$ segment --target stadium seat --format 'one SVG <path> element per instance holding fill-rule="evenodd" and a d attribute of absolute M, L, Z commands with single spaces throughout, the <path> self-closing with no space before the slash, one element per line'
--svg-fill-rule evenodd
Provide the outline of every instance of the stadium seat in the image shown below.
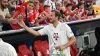
<path fill-rule="evenodd" d="M 77 56 L 78 52 L 79 52 L 77 48 L 76 48 L 74 44 L 70 46 L 70 50 L 71 56 Z"/>
<path fill-rule="evenodd" d="M 42 50 L 43 56 L 49 56 L 49 45 L 47 41 L 48 40 L 43 40 L 42 43 Z"/>
<path fill-rule="evenodd" d="M 28 49 L 25 43 L 19 43 L 17 50 L 18 49 L 17 51 L 19 52 L 17 52 L 19 56 L 34 56 L 34 53 L 30 50 Z"/>
<path fill-rule="evenodd" d="M 35 40 L 34 44 L 33 42 L 33 47 L 32 47 L 36 53 L 36 56 L 43 56 L 42 53 L 42 44 L 41 40 Z"/>

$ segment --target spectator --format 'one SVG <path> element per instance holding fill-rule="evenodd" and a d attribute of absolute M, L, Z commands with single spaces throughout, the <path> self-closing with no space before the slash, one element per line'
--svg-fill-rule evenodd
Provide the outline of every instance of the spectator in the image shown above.
<path fill-rule="evenodd" d="M 72 11 L 72 7 L 73 5 L 68 3 L 66 6 L 66 11 L 65 9 L 64 13 L 66 17 L 66 21 L 72 21 L 76 19 L 74 17 L 78 11 L 76 10 L 78 9 L 76 9 Z"/>
<path fill-rule="evenodd" d="M 10 16 L 8 8 L 7 9 L 8 4 L 8 0 L 1 0 L 0 5 L 0 15 L 4 16 L 3 17 L 3 19 L 8 18 L 12 17 Z"/>
<path fill-rule="evenodd" d="M 19 16 L 22 16 L 22 18 L 24 21 L 25 23 L 28 18 L 28 20 L 27 24 L 28 23 L 31 25 L 33 25 L 35 21 L 34 22 L 35 18 L 34 20 L 33 10 L 34 6 L 33 1 L 28 1 L 27 9 L 25 6 L 17 6 L 16 9 L 15 15 L 13 17 L 15 18 Z M 11 24 L 12 28 L 15 29 L 19 29 L 21 27 L 17 24 Z M 27 19 L 26 19 L 25 15 L 26 17 L 26 12 L 27 12 Z M 26 11 L 26 10 L 27 10 L 27 11 Z"/>
<path fill-rule="evenodd" d="M 79 17 L 77 17 L 79 21 L 80 20 L 86 19 L 85 8 L 84 7 L 84 3 L 79 3 L 78 6 L 78 12 L 77 16 Z"/>
<path fill-rule="evenodd" d="M 66 6 L 68 3 L 66 0 L 62 2 L 62 5 L 63 7 L 62 8 L 64 12 L 66 10 Z"/>
<path fill-rule="evenodd" d="M 62 19 L 59 20 L 62 22 L 63 22 L 65 17 L 64 14 L 64 12 L 62 4 L 59 2 L 57 2 L 56 5 L 56 9 L 60 11 Z"/>
<path fill-rule="evenodd" d="M 51 12 L 50 7 L 49 5 L 44 5 L 44 10 L 40 15 L 37 22 L 35 23 L 42 24 L 46 24 L 50 23 L 50 18 L 49 20 L 48 16 Z"/>
<path fill-rule="evenodd" d="M 8 30 L 12 29 L 8 22 L 9 21 L 11 23 L 17 23 L 17 20 L 13 19 L 12 18 L 10 14 L 9 13 L 8 6 L 7 8 L 8 4 L 8 0 L 0 0 L 0 21 L 1 19 L 3 23 L 1 24 L 0 25 L 0 26 L 3 25 L 3 30 Z M 6 25 L 6 23 L 7 23 L 7 24 Z M 1 28 L 0 27 L 0 29 L 1 29 Z"/>
<path fill-rule="evenodd" d="M 44 8 L 43 8 L 45 0 L 39 0 L 40 4 L 39 2 L 39 13 L 43 12 L 44 10 Z"/>
<path fill-rule="evenodd" d="M 39 16 L 39 9 L 41 13 L 43 11 L 43 9 L 40 9 L 40 7 L 41 5 L 40 5 L 38 0 L 30 0 L 33 1 L 34 5 L 35 5 L 35 9 L 33 9 L 34 12 L 33 13 L 34 14 L 34 18 L 37 18 Z M 28 1 L 23 3 L 21 6 L 25 6 L 27 8 Z M 9 2 L 10 3 L 10 5 L 12 8 L 15 8 L 16 7 L 16 5 L 13 5 L 11 2 Z M 18 5 L 17 6 L 18 6 Z"/>
<path fill-rule="evenodd" d="M 56 8 L 57 10 L 61 10 L 62 8 L 62 4 L 59 2 L 56 3 Z"/>
<path fill-rule="evenodd" d="M 8 43 L 2 41 L 1 37 L 0 40 L 0 56 L 17 56 L 16 50 L 15 50 L 13 46 Z"/>
<path fill-rule="evenodd" d="M 56 8 L 56 4 L 55 6 L 56 0 L 46 0 L 44 4 L 45 5 L 49 5 L 50 6 L 50 10 L 55 10 Z"/>
<path fill-rule="evenodd" d="M 90 5 L 88 9 L 88 13 L 87 14 L 88 18 L 95 18 L 96 17 L 96 13 L 95 15 L 94 10 L 92 6 Z"/>

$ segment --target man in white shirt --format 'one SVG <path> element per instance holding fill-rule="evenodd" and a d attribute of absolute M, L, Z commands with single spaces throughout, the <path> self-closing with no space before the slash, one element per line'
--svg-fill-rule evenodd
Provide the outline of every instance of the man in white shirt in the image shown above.
<path fill-rule="evenodd" d="M 17 54 L 13 46 L 5 42 L 4 43 L 0 37 L 0 56 L 17 56 Z"/>
<path fill-rule="evenodd" d="M 23 20 L 19 21 L 19 25 L 23 27 L 24 29 L 25 27 L 25 31 L 26 30 L 30 33 L 36 36 L 44 35 L 48 35 L 49 43 L 50 56 L 53 56 L 61 54 L 60 50 L 61 51 L 63 51 L 63 54 L 66 56 L 71 56 L 70 53 L 70 47 L 69 49 L 70 45 L 72 45 L 76 40 L 73 33 L 68 25 L 64 23 L 59 22 L 60 16 L 61 16 L 59 11 L 55 10 L 52 10 L 52 11 L 49 17 L 51 20 L 51 24 L 48 25 L 44 27 L 44 28 L 37 31 L 33 30 L 34 29 L 31 29 L 25 25 L 26 24 L 22 21 Z"/>

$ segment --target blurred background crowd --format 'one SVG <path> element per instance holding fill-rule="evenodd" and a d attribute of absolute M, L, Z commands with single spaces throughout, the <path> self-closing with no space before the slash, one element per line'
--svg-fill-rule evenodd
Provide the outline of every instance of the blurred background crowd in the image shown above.
<path fill-rule="evenodd" d="M 97 10 L 95 14 L 93 5 L 99 5 L 100 3 L 99 3 L 100 1 L 98 0 L 0 0 L 0 19 L 17 19 L 19 16 L 24 21 L 26 25 L 30 27 L 42 25 L 46 25 L 46 24 L 50 23 L 50 21 L 49 14 L 50 14 L 52 10 L 59 10 L 61 14 L 60 21 L 63 22 L 69 22 L 79 20 L 91 19 L 95 18 L 98 13 L 98 12 Z M 13 24 L 9 23 L 10 24 L 2 23 L 0 25 L 1 31 L 6 30 L 10 30 L 14 29 L 14 30 L 22 28 L 17 24 Z"/>

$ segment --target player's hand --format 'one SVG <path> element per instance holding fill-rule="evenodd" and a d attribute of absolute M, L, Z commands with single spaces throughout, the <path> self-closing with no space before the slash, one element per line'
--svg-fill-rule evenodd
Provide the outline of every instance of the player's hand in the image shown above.
<path fill-rule="evenodd" d="M 56 49 L 60 50 L 64 50 L 66 47 L 62 45 L 58 45 L 60 46 L 56 46 Z"/>

